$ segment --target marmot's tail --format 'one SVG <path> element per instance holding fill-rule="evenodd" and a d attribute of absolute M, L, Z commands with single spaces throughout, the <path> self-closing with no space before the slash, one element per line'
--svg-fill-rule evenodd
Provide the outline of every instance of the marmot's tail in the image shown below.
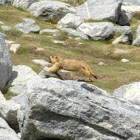
<path fill-rule="evenodd" d="M 87 64 L 88 69 L 92 75 L 93 77 L 97 79 L 97 76 L 96 75 L 88 65 Z"/>

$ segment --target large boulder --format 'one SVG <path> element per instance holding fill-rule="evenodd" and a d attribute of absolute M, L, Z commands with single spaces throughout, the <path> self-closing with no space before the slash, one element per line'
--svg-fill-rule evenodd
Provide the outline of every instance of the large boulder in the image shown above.
<path fill-rule="evenodd" d="M 5 42 L 4 38 L 0 33 L 0 90 L 5 89 L 3 88 L 7 85 L 7 81 L 8 83 L 10 76 L 11 78 L 12 66 L 11 60 L 7 44 Z"/>
<path fill-rule="evenodd" d="M 140 82 L 136 82 L 126 85 L 124 85 L 114 91 L 114 95 L 121 98 L 124 98 L 133 102 L 136 104 L 139 104 L 140 106 Z"/>
<path fill-rule="evenodd" d="M 140 7 L 140 1 L 138 0 L 123 0 L 123 5 L 137 5 L 138 6 L 139 5 Z"/>
<path fill-rule="evenodd" d="M 58 22 L 57 27 L 58 28 L 69 28 L 76 29 L 79 25 L 80 27 L 80 23 L 81 24 L 85 21 L 83 20 L 78 16 L 74 14 L 69 13 L 66 15 Z"/>
<path fill-rule="evenodd" d="M 31 32 L 39 32 L 40 31 L 40 27 L 37 25 L 35 25 L 35 20 L 27 18 L 23 19 L 25 21 L 20 23 L 19 23 L 14 26 L 14 28 L 15 28 L 20 31 L 26 34 L 30 33 Z"/>
<path fill-rule="evenodd" d="M 59 139 L 64 140 L 68 139 L 75 140 L 91 140 L 95 139 L 110 140 L 120 140 L 124 139 L 131 140 L 135 140 L 140 138 L 140 106 L 139 106 L 124 99 L 119 98 L 110 95 L 106 92 L 92 85 L 87 84 L 83 82 L 69 81 L 64 81 L 53 78 L 54 79 L 44 79 L 38 77 L 30 79 L 25 86 L 25 91 L 21 94 L 13 99 L 15 101 L 19 101 L 22 105 L 22 106 L 18 114 L 18 119 L 22 136 L 21 140 L 25 140 L 32 139 L 30 140 L 47 139 Z"/>
<path fill-rule="evenodd" d="M 112 43 L 113 44 L 122 44 L 131 45 L 133 40 L 133 36 L 132 31 L 127 31 L 125 32 L 119 37 L 115 39 Z"/>
<path fill-rule="evenodd" d="M 16 103 L 15 103 L 12 101 L 0 101 L 0 115 L 5 121 L 6 119 L 6 121 L 13 129 L 18 131 L 19 127 L 18 129 L 17 115 L 19 108 L 20 110 L 20 105 Z"/>
<path fill-rule="evenodd" d="M 34 77 L 37 76 L 37 72 L 36 74 L 30 67 L 23 65 L 19 65 L 17 66 L 13 66 L 13 69 L 11 78 L 9 82 L 10 88 L 9 90 L 14 93 L 19 94 L 24 90 L 24 85 L 29 79 Z"/>
<path fill-rule="evenodd" d="M 13 0 L 0 0 L 0 5 L 7 5 L 11 4 L 11 1 Z"/>
<path fill-rule="evenodd" d="M 133 45 L 136 46 L 140 46 L 140 24 L 137 29 L 136 35 L 136 39 L 133 41 Z"/>
<path fill-rule="evenodd" d="M 56 23 L 68 13 L 75 13 L 76 11 L 76 9 L 68 4 L 62 2 L 54 1 L 42 1 L 40 2 L 36 2 L 31 5 L 28 9 L 29 12 L 35 16 L 42 20 L 49 21 L 55 23 Z"/>
<path fill-rule="evenodd" d="M 87 20 L 90 19 L 99 20 L 108 19 L 116 23 L 118 20 L 121 12 L 121 8 L 122 0 L 87 0 L 86 2 L 78 7 L 77 8 L 77 15 L 78 15 L 82 18 Z"/>
<path fill-rule="evenodd" d="M 93 39 L 96 40 L 105 40 L 109 38 L 115 34 L 115 32 L 114 25 L 112 23 L 108 22 L 99 22 L 95 23 L 84 23 L 80 25 L 77 29 L 79 31 L 80 31 L 89 36 Z"/>
<path fill-rule="evenodd" d="M 18 139 L 16 132 L 15 134 L 14 130 L 11 129 L 5 120 L 0 117 L 0 140 L 19 140 L 19 137 Z"/>

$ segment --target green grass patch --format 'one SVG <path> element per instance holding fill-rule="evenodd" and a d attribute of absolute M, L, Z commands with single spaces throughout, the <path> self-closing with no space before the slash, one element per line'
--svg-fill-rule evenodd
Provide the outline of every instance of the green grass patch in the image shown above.
<path fill-rule="evenodd" d="M 4 98 L 5 96 L 6 100 L 10 100 L 13 96 L 14 97 L 18 95 L 8 90 L 5 94 L 4 92 Z"/>

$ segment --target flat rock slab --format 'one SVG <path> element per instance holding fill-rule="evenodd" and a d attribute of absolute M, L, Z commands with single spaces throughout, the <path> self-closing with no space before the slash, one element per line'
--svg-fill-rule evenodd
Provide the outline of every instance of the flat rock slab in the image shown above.
<path fill-rule="evenodd" d="M 82 32 L 88 36 L 89 36 L 94 40 L 105 40 L 109 38 L 115 34 L 115 32 L 114 25 L 112 23 L 108 22 L 98 22 L 94 23 L 84 23 L 80 25 L 77 29 L 77 30 Z"/>
<path fill-rule="evenodd" d="M 99 20 L 108 19 L 114 22 L 117 22 L 121 11 L 121 8 L 122 0 L 87 0 L 86 2 L 78 7 L 77 8 L 77 15 L 79 15 L 82 19 L 86 19 L 86 20 L 90 19 Z"/>

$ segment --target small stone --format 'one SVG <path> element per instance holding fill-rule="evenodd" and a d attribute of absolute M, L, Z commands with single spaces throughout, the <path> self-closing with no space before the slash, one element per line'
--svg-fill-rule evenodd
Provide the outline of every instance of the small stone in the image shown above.
<path fill-rule="evenodd" d="M 2 30 L 7 31 L 11 30 L 11 27 L 7 26 L 1 26 Z"/>
<path fill-rule="evenodd" d="M 9 40 L 5 40 L 5 43 L 9 45 L 14 43 L 14 41 Z"/>
<path fill-rule="evenodd" d="M 116 49 L 114 52 L 116 54 L 125 53 L 129 52 L 121 49 Z"/>
<path fill-rule="evenodd" d="M 101 62 L 99 62 L 98 65 L 101 66 L 105 65 L 105 63 Z"/>
<path fill-rule="evenodd" d="M 10 52 L 15 53 L 16 53 L 19 48 L 20 48 L 20 44 L 12 44 L 10 48 Z"/>
<path fill-rule="evenodd" d="M 38 47 L 34 50 L 37 51 L 44 51 L 46 49 Z"/>
<path fill-rule="evenodd" d="M 59 31 L 56 29 L 42 29 L 44 30 L 40 30 L 39 34 L 52 34 L 52 35 L 56 33 L 57 32 Z"/>
<path fill-rule="evenodd" d="M 42 67 L 49 66 L 53 65 L 52 64 L 42 59 L 38 60 L 40 59 L 35 59 L 31 61 L 34 62 L 36 64 L 40 65 Z"/>
<path fill-rule="evenodd" d="M 61 44 L 65 45 L 67 44 L 63 41 L 55 40 L 52 42 L 56 44 Z"/>
<path fill-rule="evenodd" d="M 5 23 L 1 21 L 0 20 L 0 25 L 3 25 Z"/>
<path fill-rule="evenodd" d="M 124 59 L 121 60 L 122 63 L 126 63 L 130 61 L 130 60 L 124 58 Z"/>

